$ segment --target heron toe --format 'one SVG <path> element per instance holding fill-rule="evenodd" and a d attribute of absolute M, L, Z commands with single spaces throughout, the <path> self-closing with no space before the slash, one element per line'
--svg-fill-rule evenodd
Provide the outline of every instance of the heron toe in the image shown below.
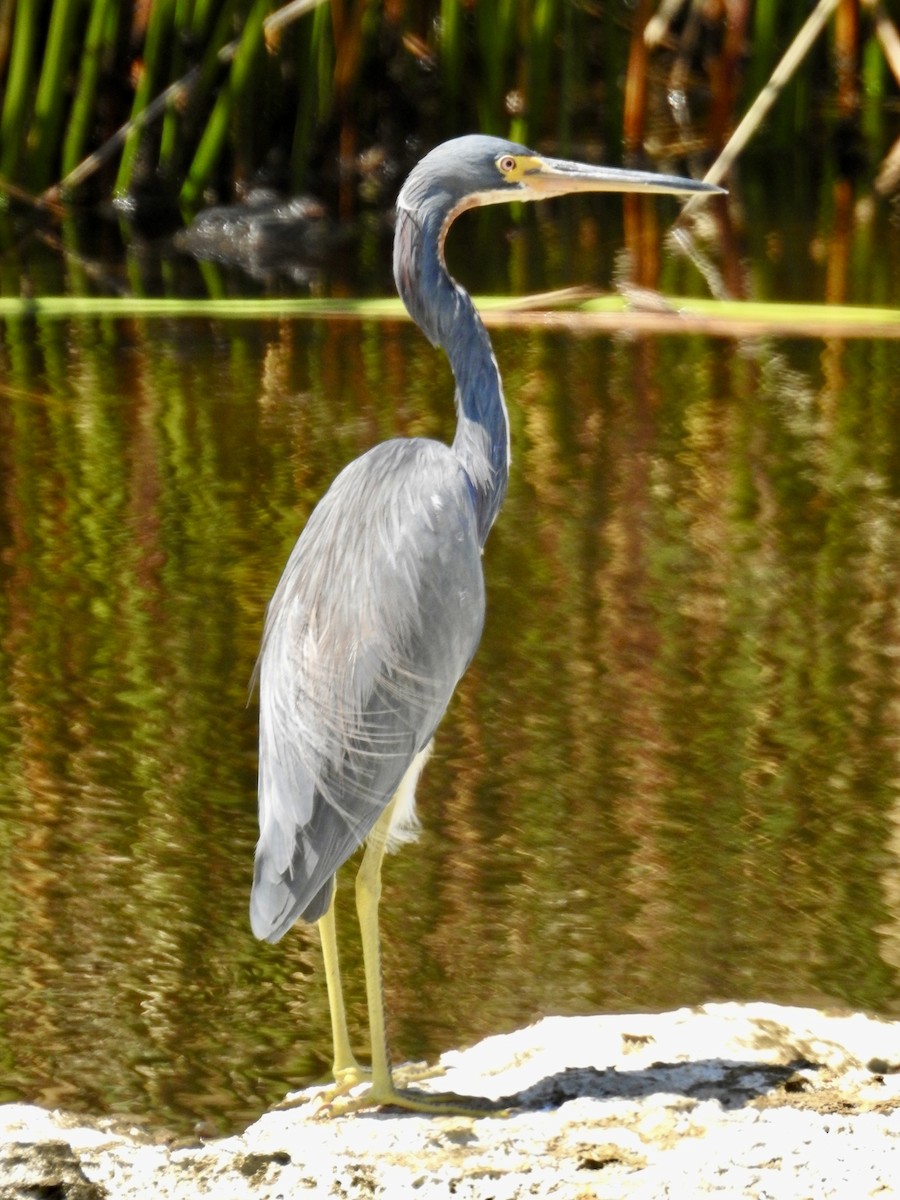
<path fill-rule="evenodd" d="M 380 1088 L 374 1085 L 359 1094 L 345 1093 L 334 1096 L 315 1115 L 329 1118 L 343 1116 L 374 1108 L 396 1108 L 407 1112 L 433 1116 L 460 1116 L 476 1118 L 501 1114 L 507 1110 L 503 1103 L 483 1097 L 459 1095 L 454 1093 L 431 1093 L 416 1089 Z"/>

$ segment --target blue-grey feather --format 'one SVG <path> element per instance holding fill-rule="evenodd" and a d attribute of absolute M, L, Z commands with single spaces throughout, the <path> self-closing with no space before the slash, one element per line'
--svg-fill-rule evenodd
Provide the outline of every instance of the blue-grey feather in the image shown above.
<path fill-rule="evenodd" d="M 255 934 L 276 941 L 298 917 L 314 921 L 328 908 L 333 874 L 368 834 L 417 753 L 427 745 L 479 641 L 485 612 L 477 522 L 470 484 L 459 461 L 447 446 L 423 438 L 385 442 L 347 466 L 318 504 L 293 551 L 268 610 L 260 659 L 260 836 L 251 906 Z"/>

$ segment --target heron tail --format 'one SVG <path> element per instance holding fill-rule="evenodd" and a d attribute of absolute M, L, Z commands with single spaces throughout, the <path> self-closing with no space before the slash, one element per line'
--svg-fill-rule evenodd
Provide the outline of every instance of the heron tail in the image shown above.
<path fill-rule="evenodd" d="M 334 876 L 330 878 L 310 900 L 307 895 L 308 885 L 303 888 L 304 881 L 296 874 L 291 879 L 291 872 L 275 873 L 265 854 L 258 849 L 255 862 L 253 883 L 250 900 L 250 922 L 253 933 L 258 939 L 277 943 L 298 918 L 313 923 L 325 914 L 331 902 L 334 889 Z M 291 884 L 296 880 L 296 890 Z"/>

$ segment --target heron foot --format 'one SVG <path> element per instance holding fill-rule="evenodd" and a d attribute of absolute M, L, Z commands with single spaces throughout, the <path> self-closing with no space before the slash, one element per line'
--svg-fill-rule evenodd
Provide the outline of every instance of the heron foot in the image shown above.
<path fill-rule="evenodd" d="M 354 1061 L 351 1065 L 343 1068 L 334 1068 L 335 1088 L 342 1094 L 360 1085 L 371 1081 L 371 1070 Z"/>
<path fill-rule="evenodd" d="M 459 1095 L 455 1093 L 431 1093 L 416 1089 L 398 1088 L 392 1085 L 386 1088 L 373 1085 L 355 1095 L 348 1089 L 338 1095 L 332 1094 L 318 1111 L 315 1116 L 336 1117 L 376 1108 L 394 1108 L 425 1115 L 462 1116 L 476 1118 L 503 1113 L 509 1106 L 485 1097 Z"/>
<path fill-rule="evenodd" d="M 367 1085 L 371 1086 L 371 1071 L 355 1062 L 346 1067 L 334 1070 L 334 1083 L 321 1089 L 315 1098 L 315 1110 L 313 1114 L 316 1118 L 330 1115 L 334 1105 L 340 1106 L 353 1100 L 352 1093 Z"/>
<path fill-rule="evenodd" d="M 430 1064 L 424 1061 L 417 1062 L 406 1062 L 392 1068 L 392 1076 L 394 1084 L 400 1091 L 408 1090 L 410 1085 L 428 1079 L 433 1079 L 446 1075 L 446 1069 L 438 1064 Z"/>
<path fill-rule="evenodd" d="M 311 1104 L 315 1105 L 314 1117 L 328 1111 L 333 1102 L 343 1099 L 356 1089 L 371 1082 L 371 1071 L 354 1062 L 349 1066 L 334 1070 L 334 1083 L 315 1088 L 315 1094 L 311 1100 L 309 1090 L 292 1094 L 273 1106 L 273 1111 L 282 1111 L 302 1107 Z"/>

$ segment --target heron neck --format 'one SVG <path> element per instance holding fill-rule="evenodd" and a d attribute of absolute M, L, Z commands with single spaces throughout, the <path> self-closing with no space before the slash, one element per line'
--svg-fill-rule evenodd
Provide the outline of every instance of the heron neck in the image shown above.
<path fill-rule="evenodd" d="M 433 344 L 441 346 L 447 353 L 456 383 L 457 428 L 452 447 L 473 484 L 480 541 L 483 545 L 506 495 L 510 456 L 508 419 L 499 372 L 489 337 L 469 295 L 448 275 L 442 253 L 444 222 L 441 216 L 423 219 L 411 210 L 399 209 L 395 239 L 394 269 L 398 290 L 410 314 Z"/>

